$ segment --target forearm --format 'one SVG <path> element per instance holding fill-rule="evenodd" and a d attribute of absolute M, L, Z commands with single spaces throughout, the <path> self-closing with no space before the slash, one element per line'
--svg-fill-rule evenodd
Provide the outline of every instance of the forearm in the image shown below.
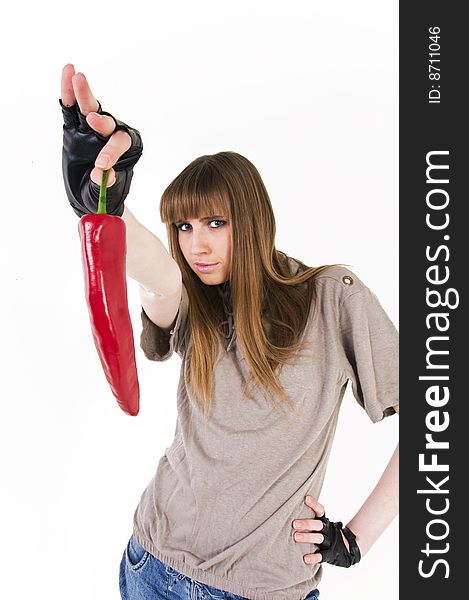
<path fill-rule="evenodd" d="M 179 267 L 160 240 L 139 222 L 127 207 L 125 207 L 122 217 L 126 225 L 127 255 L 127 274 L 152 294 L 159 296 L 168 296 L 175 293 L 181 287 L 181 276 Z"/>
<path fill-rule="evenodd" d="M 376 486 L 357 513 L 347 524 L 347 525 L 355 535 L 362 556 L 368 551 L 395 517 L 398 513 L 399 503 L 399 444 L 395 450 L 388 464 Z"/>

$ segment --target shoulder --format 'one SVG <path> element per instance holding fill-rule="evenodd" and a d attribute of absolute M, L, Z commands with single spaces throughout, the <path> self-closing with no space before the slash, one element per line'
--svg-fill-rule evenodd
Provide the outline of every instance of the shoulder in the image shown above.
<path fill-rule="evenodd" d="M 340 305 L 348 298 L 353 295 L 369 289 L 355 272 L 344 266 L 340 265 L 332 265 L 327 267 L 315 276 L 315 283 L 316 291 L 329 298 L 333 298 Z"/>
<path fill-rule="evenodd" d="M 386 312 L 376 294 L 351 270 L 341 265 L 334 265 L 325 269 L 317 275 L 316 286 L 317 297 L 323 313 L 333 315 L 340 323 L 342 328 L 349 330 L 354 327 L 361 327 L 368 333 L 373 328 L 382 332 L 389 332 L 394 337 L 397 332 L 395 326 Z"/>
<path fill-rule="evenodd" d="M 351 270 L 343 264 L 334 264 L 321 267 L 317 267 L 317 273 L 313 276 L 314 284 L 314 294 L 316 298 L 324 298 L 328 304 L 332 303 L 339 306 L 349 297 L 364 291 L 369 292 L 368 288 L 355 272 Z M 292 276 L 299 274 L 311 268 L 297 259 L 289 256 L 288 261 L 289 268 Z"/>

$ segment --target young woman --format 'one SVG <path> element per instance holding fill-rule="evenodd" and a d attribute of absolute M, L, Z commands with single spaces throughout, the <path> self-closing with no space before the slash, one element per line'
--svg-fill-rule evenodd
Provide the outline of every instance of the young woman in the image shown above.
<path fill-rule="evenodd" d="M 319 498 L 341 403 L 349 379 L 356 398 L 374 422 L 398 411 L 398 335 L 376 297 L 353 272 L 339 265 L 311 268 L 275 248 L 275 221 L 269 197 L 257 170 L 245 157 L 231 151 L 198 158 L 183 170 L 162 194 L 159 214 L 167 227 L 170 251 L 124 207 L 134 166 L 143 151 L 139 133 L 101 110 L 84 76 L 68 64 L 63 68 L 61 104 L 64 118 L 63 174 L 68 198 L 78 216 L 95 209 L 103 170 L 110 169 L 108 199 L 113 214 L 121 215 L 127 225 L 128 275 L 139 282 L 142 310 L 141 347 L 150 360 L 165 361 L 176 351 L 182 360 L 177 396 L 178 416 L 174 442 L 162 458 L 134 513 L 134 530 L 121 561 L 120 576 L 121 598 L 130 600 L 198 598 L 272 600 L 317 599 L 323 561 L 347 568 L 359 561 L 397 514 L 398 455 L 396 450 L 375 489 L 347 526 L 327 520 Z"/>

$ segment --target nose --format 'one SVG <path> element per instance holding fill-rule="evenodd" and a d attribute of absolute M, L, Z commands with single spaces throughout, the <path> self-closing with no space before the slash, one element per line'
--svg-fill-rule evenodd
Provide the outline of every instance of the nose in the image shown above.
<path fill-rule="evenodd" d="M 192 232 L 191 241 L 191 249 L 193 254 L 195 255 L 209 252 L 209 244 L 207 236 L 207 232 L 202 229 L 194 228 Z"/>

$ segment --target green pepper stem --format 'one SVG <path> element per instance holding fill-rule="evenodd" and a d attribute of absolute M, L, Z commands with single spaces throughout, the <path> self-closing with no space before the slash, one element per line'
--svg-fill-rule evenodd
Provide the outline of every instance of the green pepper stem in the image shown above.
<path fill-rule="evenodd" d="M 106 207 L 106 194 L 107 182 L 109 174 L 109 170 L 104 170 L 100 187 L 99 196 L 98 207 L 97 214 L 107 214 Z"/>

